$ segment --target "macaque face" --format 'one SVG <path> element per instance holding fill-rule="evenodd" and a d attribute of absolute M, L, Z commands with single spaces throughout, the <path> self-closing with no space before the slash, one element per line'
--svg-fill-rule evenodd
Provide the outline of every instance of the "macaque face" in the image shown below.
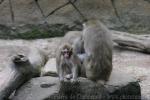
<path fill-rule="evenodd" d="M 69 59 L 70 58 L 72 54 L 72 50 L 67 48 L 64 48 L 61 52 L 64 58 Z"/>

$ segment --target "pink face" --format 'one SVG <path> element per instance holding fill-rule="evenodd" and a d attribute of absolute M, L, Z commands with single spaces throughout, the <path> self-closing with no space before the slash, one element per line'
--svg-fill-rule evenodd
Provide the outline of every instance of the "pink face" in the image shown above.
<path fill-rule="evenodd" d="M 65 57 L 63 58 L 69 59 L 71 55 L 71 51 L 67 50 L 69 49 L 65 49 L 63 50 L 62 51 L 62 55 Z"/>

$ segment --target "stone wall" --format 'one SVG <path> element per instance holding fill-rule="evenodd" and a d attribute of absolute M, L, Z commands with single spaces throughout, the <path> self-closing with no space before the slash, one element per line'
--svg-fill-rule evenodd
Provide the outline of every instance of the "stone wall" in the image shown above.
<path fill-rule="evenodd" d="M 109 28 L 118 30 L 127 31 L 133 33 L 150 33 L 150 1 L 148 0 L 76 0 L 75 4 L 80 10 L 83 13 L 85 17 L 90 18 L 98 18 L 104 22 Z M 43 24 L 45 21 L 50 24 L 66 24 L 70 26 L 74 26 L 76 21 L 82 21 L 81 17 L 78 12 L 74 9 L 72 5 L 67 5 L 64 7 L 58 10 L 54 13 L 51 15 L 47 17 L 48 14 L 58 7 L 66 3 L 69 0 L 38 0 L 38 3 L 43 12 L 44 16 L 42 14 L 36 2 L 36 0 L 0 0 L 0 24 L 4 25 L 5 26 L 22 26 L 30 24 L 33 25 Z"/>

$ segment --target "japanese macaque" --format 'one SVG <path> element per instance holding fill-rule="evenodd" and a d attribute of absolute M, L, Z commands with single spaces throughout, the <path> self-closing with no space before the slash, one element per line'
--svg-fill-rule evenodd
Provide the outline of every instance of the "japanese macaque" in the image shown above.
<path fill-rule="evenodd" d="M 81 62 L 76 54 L 73 49 L 71 45 L 70 44 L 64 43 L 60 48 L 57 53 L 56 60 L 56 64 L 57 70 L 59 77 L 60 81 L 63 82 L 61 81 L 71 80 L 71 82 L 76 82 L 77 80 L 77 78 L 80 73 L 80 69 L 82 65 L 81 66 Z"/>
<path fill-rule="evenodd" d="M 72 45 L 73 48 L 75 53 L 79 54 L 84 53 L 84 49 L 82 36 L 82 32 L 80 31 L 70 31 L 68 32 L 67 32 L 63 39 L 63 41 L 69 43 L 71 45 Z"/>
<path fill-rule="evenodd" d="M 111 32 L 98 20 L 94 20 L 95 19 L 91 20 L 86 21 L 88 22 L 83 23 L 83 35 L 84 47 L 86 55 L 86 60 L 85 58 L 84 64 L 86 71 L 86 77 L 89 78 L 89 79 L 99 83 L 99 82 L 103 84 L 104 83 L 108 81 L 112 70 L 112 42 L 113 44 L 111 37 Z"/>
<path fill-rule="evenodd" d="M 85 60 L 85 55 L 84 44 L 82 36 L 82 31 L 71 31 L 67 32 L 63 39 L 63 42 L 66 42 L 70 44 L 71 45 L 72 45 L 74 51 L 77 55 L 82 63 L 83 63 L 84 58 Z"/>

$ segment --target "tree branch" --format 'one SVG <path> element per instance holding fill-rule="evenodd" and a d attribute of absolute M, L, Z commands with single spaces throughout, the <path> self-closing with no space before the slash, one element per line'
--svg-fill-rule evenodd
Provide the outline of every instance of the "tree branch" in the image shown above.
<path fill-rule="evenodd" d="M 87 20 L 84 16 L 76 6 L 74 3 L 78 1 L 76 0 L 67 0 L 69 1 L 55 9 L 46 16 L 46 18 L 53 14 L 60 9 L 66 6 L 67 5 L 71 4 L 75 9 L 81 16 L 84 22 L 85 21 Z"/>
<path fill-rule="evenodd" d="M 145 1 L 149 3 L 150 3 L 150 0 L 143 0 Z"/>
<path fill-rule="evenodd" d="M 53 14 L 58 10 L 64 7 L 70 3 L 68 2 L 64 4 L 55 9 L 46 16 L 46 18 Z"/>
<path fill-rule="evenodd" d="M 1 0 L 0 3 L 1 4 L 5 1 L 3 0 Z"/>
<path fill-rule="evenodd" d="M 45 19 L 46 18 L 44 13 L 38 2 L 38 0 L 35 0 L 35 2 L 42 15 Z"/>
<path fill-rule="evenodd" d="M 10 0 L 9 1 L 9 3 L 11 16 L 12 23 L 14 23 L 15 19 L 14 17 L 14 13 L 12 5 L 12 1 Z"/>
<path fill-rule="evenodd" d="M 146 36 L 139 35 L 129 34 L 124 32 L 112 31 L 113 32 L 112 37 L 113 35 L 113 41 L 117 43 L 118 45 L 128 49 L 136 50 L 142 52 L 150 54 L 150 38 L 147 38 L 150 36 L 144 37 Z"/>
<path fill-rule="evenodd" d="M 68 0 L 70 4 L 74 7 L 77 12 L 79 13 L 83 20 L 83 22 L 87 21 L 87 17 L 86 19 L 85 17 L 81 12 L 76 6 L 77 5 L 73 4 L 75 3 L 70 0 Z M 76 1 L 77 0 L 75 0 L 75 1 Z"/>
<path fill-rule="evenodd" d="M 126 30 L 127 28 L 124 24 L 124 23 L 121 19 L 116 7 L 115 2 L 115 0 L 111 0 L 111 2 L 115 12 L 115 14 L 119 21 Z"/>

